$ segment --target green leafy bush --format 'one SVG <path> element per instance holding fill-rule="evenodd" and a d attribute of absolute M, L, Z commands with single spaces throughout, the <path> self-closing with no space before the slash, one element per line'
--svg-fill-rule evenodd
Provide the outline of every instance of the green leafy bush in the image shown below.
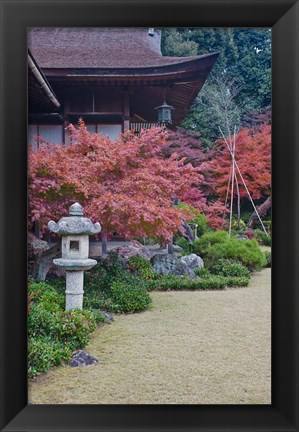
<path fill-rule="evenodd" d="M 186 254 L 190 254 L 190 245 L 187 240 L 187 239 L 182 236 L 180 236 L 175 240 L 174 244 L 182 248 L 184 253 Z"/>
<path fill-rule="evenodd" d="M 254 232 L 255 239 L 257 240 L 259 244 L 262 244 L 263 243 L 262 239 L 265 234 L 261 229 L 255 229 Z"/>
<path fill-rule="evenodd" d="M 265 267 L 271 267 L 272 265 L 272 259 L 271 252 L 269 251 L 265 251 L 264 253 L 266 262 Z"/>
<path fill-rule="evenodd" d="M 270 236 L 263 235 L 262 238 L 262 242 L 264 246 L 271 246 L 272 241 Z"/>
<path fill-rule="evenodd" d="M 28 316 L 28 337 L 35 336 L 43 336 L 47 335 L 55 338 L 57 325 L 59 324 L 58 315 L 57 311 L 51 311 L 44 309 L 41 305 L 33 303 L 31 306 L 30 312 Z"/>
<path fill-rule="evenodd" d="M 137 278 L 131 277 L 130 283 L 119 280 L 115 280 L 112 284 L 110 289 L 112 294 L 113 302 L 112 310 L 116 312 L 130 312 L 141 311 L 147 309 L 151 303 L 151 299 L 146 289 L 146 284 L 144 284 Z"/>
<path fill-rule="evenodd" d="M 197 236 L 199 237 L 203 235 L 206 232 L 207 228 L 207 219 L 205 215 L 201 214 L 191 220 L 191 223 L 197 225 Z"/>
<path fill-rule="evenodd" d="M 201 238 L 195 241 L 194 241 L 193 245 L 194 253 L 200 256 L 205 256 L 212 245 L 226 242 L 229 238 L 228 234 L 226 231 L 218 230 L 217 231 L 205 233 Z"/>
<path fill-rule="evenodd" d="M 159 280 L 149 282 L 151 285 L 151 289 L 166 291 L 171 290 L 216 290 L 223 289 L 226 287 L 236 287 L 247 286 L 249 282 L 249 278 L 247 277 L 228 276 L 228 277 L 212 275 L 205 274 L 203 278 L 199 278 L 191 279 L 187 277 L 183 277 L 174 275 L 168 275 L 160 276 Z"/>
<path fill-rule="evenodd" d="M 174 275 L 164 275 L 160 277 L 158 281 L 153 281 L 153 285 L 154 289 L 163 290 L 204 290 L 223 289 L 226 285 L 225 278 L 216 276 L 214 277 L 202 279 L 198 278 L 192 279 L 187 277 L 183 277 Z"/>
<path fill-rule="evenodd" d="M 40 301 L 40 298 L 45 295 L 56 294 L 57 292 L 55 288 L 51 285 L 49 283 L 43 282 L 33 282 L 29 284 L 28 289 L 28 294 L 32 294 L 32 298 L 35 302 Z"/>
<path fill-rule="evenodd" d="M 156 272 L 154 272 L 154 271 L 150 262 L 150 261 L 145 259 L 145 258 L 138 256 L 133 256 L 128 259 L 127 269 L 131 271 L 135 272 L 141 276 L 144 280 L 154 279 L 158 276 Z"/>
<path fill-rule="evenodd" d="M 65 343 L 73 350 L 79 349 L 85 347 L 89 340 L 89 334 L 95 330 L 99 322 L 103 321 L 103 317 L 101 315 L 87 310 L 74 309 L 63 312 L 57 316 L 58 320 L 55 330 L 55 337 L 56 339 Z"/>
<path fill-rule="evenodd" d="M 203 257 L 206 265 L 209 268 L 216 264 L 219 259 L 230 259 L 241 262 L 245 266 L 258 270 L 265 266 L 265 259 L 264 255 L 255 239 L 249 240 L 242 240 L 235 237 L 229 237 L 225 231 L 216 231 L 214 232 L 206 233 L 198 240 L 194 244 L 195 253 Z"/>
<path fill-rule="evenodd" d="M 218 259 L 210 268 L 210 272 L 217 275 L 221 275 L 227 277 L 232 276 L 245 277 L 249 278 L 250 277 L 250 273 L 248 269 L 243 265 L 239 262 L 227 259 Z"/>
<path fill-rule="evenodd" d="M 55 288 L 46 283 L 33 283 L 29 285 L 30 307 L 28 318 L 28 356 L 29 368 L 28 373 L 29 377 L 33 377 L 42 372 L 46 371 L 52 366 L 60 364 L 64 361 L 68 360 L 72 350 L 83 348 L 88 342 L 89 335 L 104 318 L 99 312 L 88 310 L 73 309 L 66 312 L 64 310 L 64 296 L 56 291 Z"/>
<path fill-rule="evenodd" d="M 227 276 L 229 277 L 225 277 L 227 287 L 239 287 L 248 286 L 250 278 L 243 276 Z"/>
<path fill-rule="evenodd" d="M 206 278 L 211 276 L 209 269 L 205 267 L 201 268 L 198 268 L 194 269 L 194 274 L 195 272 L 196 276 L 203 278 Z"/>
<path fill-rule="evenodd" d="M 263 231 L 260 229 L 255 229 L 254 232 L 255 237 L 259 244 L 262 244 L 266 246 L 271 246 L 271 236 L 269 235 L 267 236 L 264 231 Z"/>
<path fill-rule="evenodd" d="M 43 372 L 45 372 L 54 366 L 57 366 L 64 362 L 70 361 L 71 351 L 70 347 L 58 341 L 52 339 L 48 335 L 43 337 L 28 337 L 28 377 L 32 378 Z"/>

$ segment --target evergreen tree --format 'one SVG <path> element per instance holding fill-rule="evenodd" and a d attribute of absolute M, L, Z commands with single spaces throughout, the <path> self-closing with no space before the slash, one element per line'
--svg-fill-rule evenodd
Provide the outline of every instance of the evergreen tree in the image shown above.
<path fill-rule="evenodd" d="M 220 121 L 215 104 L 215 97 L 219 96 L 216 105 L 221 106 L 225 93 L 234 95 L 230 102 L 236 112 L 240 112 L 234 117 L 238 120 L 236 126 L 240 126 L 249 113 L 265 113 L 271 104 L 271 30 L 267 28 L 173 28 L 162 30 L 162 51 L 164 55 L 189 56 L 217 52 L 221 53 L 206 83 L 196 99 L 190 112 L 182 125 L 187 129 L 201 132 L 207 147 L 219 137 L 218 125 Z M 210 103 L 212 94 L 214 101 Z"/>

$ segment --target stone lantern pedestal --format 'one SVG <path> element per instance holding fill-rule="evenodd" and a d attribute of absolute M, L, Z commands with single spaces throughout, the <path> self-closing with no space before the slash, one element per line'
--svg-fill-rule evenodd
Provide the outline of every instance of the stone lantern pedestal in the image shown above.
<path fill-rule="evenodd" d="M 101 227 L 99 223 L 93 224 L 90 219 L 83 217 L 83 207 L 78 203 L 74 203 L 69 210 L 69 217 L 63 217 L 59 222 L 49 221 L 48 226 L 49 230 L 62 236 L 62 258 L 52 260 L 54 264 L 62 268 L 66 271 L 66 310 L 77 308 L 82 309 L 83 305 L 84 283 L 84 271 L 90 269 L 97 264 L 96 260 L 88 258 L 89 250 L 89 235 L 100 233 Z"/>

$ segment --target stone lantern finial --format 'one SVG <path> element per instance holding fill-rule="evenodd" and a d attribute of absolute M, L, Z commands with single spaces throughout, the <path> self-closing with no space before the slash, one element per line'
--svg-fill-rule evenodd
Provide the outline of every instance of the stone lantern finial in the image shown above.
<path fill-rule="evenodd" d="M 76 203 L 72 204 L 69 209 L 69 216 L 83 216 L 83 208 L 77 201 Z"/>

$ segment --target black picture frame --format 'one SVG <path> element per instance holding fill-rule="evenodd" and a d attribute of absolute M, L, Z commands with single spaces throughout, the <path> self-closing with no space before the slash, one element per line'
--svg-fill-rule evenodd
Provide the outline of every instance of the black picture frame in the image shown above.
<path fill-rule="evenodd" d="M 298 431 L 298 270 L 298 104 L 299 0 L 195 0 L 178 1 L 168 0 L 136 1 L 66 0 L 62 1 L 48 0 L 1 0 L 1 183 L 1 273 L 1 403 L 1 431 L 190 431 Z M 175 405 L 127 405 L 73 405 L 27 405 L 27 375 L 26 371 L 27 345 L 26 335 L 27 215 L 26 177 L 27 173 L 27 42 L 26 38 L 27 28 L 33 26 L 85 26 L 201 27 L 271 27 L 273 42 L 273 184 L 272 323 L 272 405 Z"/>

